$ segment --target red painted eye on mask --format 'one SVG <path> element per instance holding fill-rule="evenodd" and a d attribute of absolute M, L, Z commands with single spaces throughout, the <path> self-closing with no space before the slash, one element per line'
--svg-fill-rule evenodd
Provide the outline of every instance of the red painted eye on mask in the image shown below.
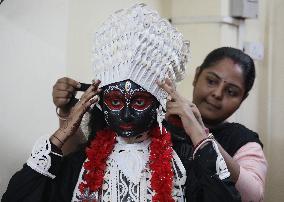
<path fill-rule="evenodd" d="M 124 107 L 125 101 L 122 94 L 118 91 L 110 91 L 109 93 L 105 94 L 104 98 L 104 102 L 109 109 L 112 110 L 120 110 Z"/>
<path fill-rule="evenodd" d="M 146 92 L 136 92 L 134 95 L 132 100 L 131 101 L 131 107 L 136 110 L 144 110 L 146 109 L 153 104 L 154 100 L 152 95 Z"/>

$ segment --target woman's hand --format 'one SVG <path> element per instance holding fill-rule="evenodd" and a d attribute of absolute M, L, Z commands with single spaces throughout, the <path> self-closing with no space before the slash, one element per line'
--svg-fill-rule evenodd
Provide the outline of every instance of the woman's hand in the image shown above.
<path fill-rule="evenodd" d="M 102 91 L 98 87 L 101 81 L 97 80 L 84 92 L 80 99 L 76 104 L 71 110 L 69 115 L 66 121 L 64 121 L 63 125 L 58 129 L 50 139 L 54 145 L 55 144 L 58 148 L 61 148 L 68 138 L 75 134 L 79 127 L 83 116 L 87 111 L 90 107 L 93 104 L 98 101 L 98 97 L 95 97 Z M 62 98 L 62 103 L 65 103 L 64 102 Z"/>
<path fill-rule="evenodd" d="M 53 88 L 52 94 L 54 105 L 60 109 L 59 115 L 60 113 L 60 116 L 65 117 L 69 116 L 70 112 L 72 108 L 78 101 L 79 100 L 75 98 L 77 91 L 80 87 L 80 83 L 79 82 L 67 77 L 63 77 L 63 78 L 58 79 Z"/>
<path fill-rule="evenodd" d="M 168 100 L 166 106 L 166 120 L 171 116 L 177 116 L 180 118 L 183 125 L 184 129 L 187 134 L 191 139 L 195 146 L 198 142 L 207 137 L 206 133 L 205 132 L 205 128 L 199 111 L 195 105 L 187 99 L 185 98 L 178 92 L 177 91 L 172 83 L 169 79 L 166 79 L 164 83 L 158 83 L 159 86 L 169 94 Z"/>

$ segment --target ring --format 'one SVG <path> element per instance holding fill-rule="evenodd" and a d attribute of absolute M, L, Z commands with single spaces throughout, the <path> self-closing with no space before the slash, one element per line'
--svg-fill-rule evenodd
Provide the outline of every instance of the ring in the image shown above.
<path fill-rule="evenodd" d="M 56 107 L 56 114 L 59 119 L 63 121 L 67 121 L 68 119 L 68 117 L 64 117 L 59 114 L 59 107 Z"/>

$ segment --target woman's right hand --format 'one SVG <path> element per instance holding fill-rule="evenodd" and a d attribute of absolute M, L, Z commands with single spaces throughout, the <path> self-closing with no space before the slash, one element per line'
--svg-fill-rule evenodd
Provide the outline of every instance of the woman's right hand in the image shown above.
<path fill-rule="evenodd" d="M 64 122 L 60 128 L 52 135 L 50 139 L 52 143 L 56 145 L 60 149 L 63 145 L 67 140 L 67 139 L 75 134 L 79 127 L 84 114 L 87 112 L 91 105 L 97 102 L 99 97 L 95 97 L 102 91 L 98 87 L 101 82 L 97 80 L 85 91 L 78 102 L 72 108 L 68 117 Z"/>
<path fill-rule="evenodd" d="M 52 95 L 55 106 L 59 108 L 60 110 L 59 112 L 60 116 L 65 117 L 69 116 L 70 112 L 72 108 L 78 101 L 79 100 L 75 98 L 76 92 L 77 94 L 77 89 L 79 89 L 81 84 L 77 81 L 67 77 L 63 77 L 63 78 L 58 79 L 53 87 Z"/>

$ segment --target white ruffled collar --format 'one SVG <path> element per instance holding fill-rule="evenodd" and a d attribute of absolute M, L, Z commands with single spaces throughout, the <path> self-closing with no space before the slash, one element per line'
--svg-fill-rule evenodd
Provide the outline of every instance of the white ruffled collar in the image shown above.
<path fill-rule="evenodd" d="M 122 138 L 118 137 L 116 138 L 117 142 L 112 153 L 109 158 L 113 160 L 117 165 L 119 170 L 121 170 L 126 177 L 132 182 L 135 184 L 138 184 L 142 176 L 143 171 L 146 167 L 147 162 L 148 164 L 149 158 L 149 146 L 151 142 L 151 138 L 146 139 L 142 142 L 129 144 Z"/>

